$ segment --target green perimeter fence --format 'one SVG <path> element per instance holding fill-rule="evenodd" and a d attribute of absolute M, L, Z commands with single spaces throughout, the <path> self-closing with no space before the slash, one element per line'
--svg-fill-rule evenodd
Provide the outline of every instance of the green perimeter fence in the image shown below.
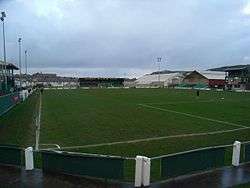
<path fill-rule="evenodd" d="M 247 143 L 243 145 L 244 149 L 244 162 L 250 162 L 250 144 L 248 141 Z"/>
<path fill-rule="evenodd" d="M 38 151 L 34 151 L 34 167 L 42 169 L 45 172 L 59 173 L 64 174 L 82 176 L 95 178 L 99 178 L 113 180 L 117 180 L 125 182 L 133 181 L 134 177 L 135 158 L 124 157 L 94 154 L 62 151 L 48 150 L 42 150 Z"/>
<path fill-rule="evenodd" d="M 41 151 L 42 159 L 42 167 L 43 171 L 52 172 L 62 173 L 76 175 L 88 176 L 93 177 L 109 179 L 124 179 L 124 158 L 118 157 L 114 157 L 93 155 L 73 153 L 60 152 L 48 151 Z"/>
<path fill-rule="evenodd" d="M 23 155 L 24 157 L 23 149 L 17 146 L 3 145 L 1 145 L 0 148 L 0 164 L 11 165 L 17 166 L 21 166 L 23 163 Z"/>
<path fill-rule="evenodd" d="M 19 102 L 20 100 L 18 92 L 14 92 L 16 93 L 7 94 L 9 95 L 0 96 L 0 116 L 7 112 L 9 110 Z"/>
<path fill-rule="evenodd" d="M 214 168 L 217 168 L 225 165 L 225 147 L 220 147 L 222 148 L 212 148 L 195 151 L 191 151 L 189 152 L 172 155 L 167 156 L 162 158 L 161 161 L 161 177 L 168 178 L 174 177 L 187 174 L 198 171 L 202 171 Z"/>
<path fill-rule="evenodd" d="M 150 158 L 139 156 L 132 158 L 94 154 L 81 153 L 60 151 L 61 150 L 41 150 L 35 151 L 30 147 L 25 149 L 15 146 L 0 145 L 0 164 L 13 165 L 20 167 L 22 166 L 30 170 L 34 168 L 40 168 L 45 172 L 49 172 L 97 178 L 134 182 L 136 186 L 148 186 L 153 181 L 165 180 L 166 179 L 178 177 L 184 175 L 188 175 L 213 169 L 231 165 L 237 166 L 241 163 L 250 162 L 250 142 L 241 142 L 243 143 L 211 147 L 204 148 Z"/>

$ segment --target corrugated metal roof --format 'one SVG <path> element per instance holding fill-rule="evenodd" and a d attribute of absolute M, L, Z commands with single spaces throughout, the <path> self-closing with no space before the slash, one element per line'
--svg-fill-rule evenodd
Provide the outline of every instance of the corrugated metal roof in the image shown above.
<path fill-rule="evenodd" d="M 215 71 L 196 71 L 208 79 L 213 80 L 211 79 L 220 80 L 224 80 L 226 75 L 225 76 L 225 72 Z"/>
<path fill-rule="evenodd" d="M 159 78 L 159 74 L 147 75 L 145 75 L 141 77 L 136 80 L 136 84 L 140 84 L 144 85 L 146 84 L 150 84 L 154 82 L 158 82 L 159 81 L 158 79 L 160 78 L 160 82 L 166 82 L 175 78 L 180 77 L 183 75 L 179 73 L 171 73 L 169 74 L 160 74 L 160 76 Z"/>
<path fill-rule="evenodd" d="M 8 63 L 7 61 L 7 69 L 19 70 L 19 68 L 13 64 L 12 63 Z M 4 62 L 0 60 L 0 67 L 4 66 Z"/>

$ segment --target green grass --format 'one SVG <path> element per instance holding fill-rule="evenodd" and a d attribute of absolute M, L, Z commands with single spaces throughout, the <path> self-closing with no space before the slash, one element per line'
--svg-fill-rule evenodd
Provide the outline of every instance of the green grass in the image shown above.
<path fill-rule="evenodd" d="M 203 91 L 198 99 L 195 92 L 196 91 L 186 90 L 152 89 L 95 89 L 91 90 L 46 90 L 43 96 L 41 138 L 41 143 L 56 143 L 63 147 L 113 142 L 164 136 L 195 133 L 216 131 L 240 128 L 238 126 L 225 124 L 186 116 L 182 114 L 177 114 L 141 106 L 138 104 L 146 104 L 158 108 L 172 110 L 176 111 L 232 123 L 248 126 L 250 125 L 250 93 L 215 92 L 211 91 Z M 215 135 L 165 139 L 156 141 L 145 142 L 88 148 L 77 150 L 83 152 L 89 152 L 110 154 L 126 156 L 134 156 L 138 154 L 153 156 L 206 146 L 232 143 L 235 140 L 250 140 L 250 130 L 244 130 L 235 132 Z"/>
<path fill-rule="evenodd" d="M 201 96 L 197 98 L 194 91 L 184 90 L 152 89 L 95 89 L 91 90 L 45 90 L 43 97 L 41 135 L 41 143 L 56 143 L 62 146 L 71 146 L 112 142 L 163 136 L 207 132 L 239 128 L 237 126 L 224 124 L 168 112 L 141 106 L 138 104 L 146 104 L 157 108 L 177 111 L 228 122 L 235 123 L 246 126 L 250 126 L 250 93 L 244 93 L 220 92 L 207 91 L 201 92 Z M 249 130 L 237 131 L 237 132 L 206 136 L 201 136 L 178 138 L 172 138 L 155 141 L 126 144 L 90 148 L 79 150 L 86 152 L 93 152 L 119 155 L 126 156 L 134 156 L 138 154 L 153 156 L 185 150 L 210 145 L 215 145 L 233 142 L 235 139 L 242 140 L 250 140 L 248 136 Z M 34 143 L 34 113 L 37 103 L 37 96 L 33 96 L 28 100 L 12 109 L 11 111 L 0 118 L 0 143 L 25 145 Z M 223 96 L 224 100 L 220 100 Z"/>
<path fill-rule="evenodd" d="M 87 90 L 80 89 L 76 90 L 45 90 L 42 99 L 42 112 L 40 144 L 58 144 L 62 147 L 73 146 L 81 146 L 91 144 L 96 144 L 166 136 L 199 133 L 237 129 L 243 126 L 250 126 L 250 93 L 221 92 L 209 91 L 201 91 L 200 97 L 196 98 L 196 92 L 191 90 L 151 89 L 93 89 Z M 137 155 L 143 155 L 151 157 L 193 149 L 202 147 L 226 144 L 231 144 L 236 140 L 243 141 L 250 140 L 250 129 L 246 129 L 220 134 L 174 138 L 163 139 L 151 141 L 145 141 L 136 143 L 111 145 L 76 149 L 72 149 L 71 151 L 133 157 Z M 19 105 L 12 110 L 0 119 L 0 143 L 7 143 L 23 145 L 34 144 L 35 141 L 33 120 L 37 105 L 37 96 L 33 96 L 27 101 Z M 125 168 L 125 173 L 126 179 L 132 180 L 134 176 L 134 161 L 126 161 Z M 152 160 L 152 179 L 155 180 L 160 178 L 159 170 L 160 164 L 160 160 Z M 230 151 L 226 156 L 226 161 L 230 164 Z M 151 106 L 146 107 L 140 104 Z M 209 120 L 205 118 L 213 119 L 214 121 Z M 223 121 L 228 123 L 217 122 Z M 180 113 L 187 113 L 187 115 Z"/>
<path fill-rule="evenodd" d="M 16 145 L 24 147 L 32 145 L 34 145 L 35 139 L 35 132 L 34 117 L 34 113 L 37 103 L 37 96 L 38 95 L 34 94 L 27 100 L 17 105 L 7 113 L 0 117 L 0 144 L 5 144 Z"/>

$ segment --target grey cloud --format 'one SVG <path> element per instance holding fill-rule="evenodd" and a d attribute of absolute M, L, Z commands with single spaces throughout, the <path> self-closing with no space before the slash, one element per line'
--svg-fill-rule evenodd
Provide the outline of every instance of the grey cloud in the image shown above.
<path fill-rule="evenodd" d="M 243 14 L 242 10 L 250 1 L 244 0 L 209 0 L 205 1 L 195 0 L 151 0 L 101 0 L 56 0 L 52 1 L 46 0 L 1 0 L 0 9 L 7 12 L 6 26 L 8 54 L 8 60 L 18 62 L 17 36 L 23 36 L 23 48 L 27 48 L 30 52 L 29 62 L 32 70 L 48 70 L 52 68 L 64 74 L 69 70 L 76 70 L 83 75 L 121 76 L 127 71 L 132 77 L 132 72 L 138 71 L 136 76 L 156 69 L 155 60 L 157 56 L 162 56 L 164 60 L 162 67 L 173 69 L 204 69 L 216 66 L 242 63 L 246 63 L 245 57 L 250 57 L 249 47 L 250 37 L 249 33 L 250 25 L 250 16 Z"/>

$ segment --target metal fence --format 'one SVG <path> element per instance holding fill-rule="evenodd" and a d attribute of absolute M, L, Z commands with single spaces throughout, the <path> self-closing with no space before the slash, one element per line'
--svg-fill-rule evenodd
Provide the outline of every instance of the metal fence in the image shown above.
<path fill-rule="evenodd" d="M 245 162 L 249 162 L 250 160 L 250 144 L 247 144 L 245 147 Z"/>
<path fill-rule="evenodd" d="M 250 162 L 250 142 L 239 142 L 237 141 L 233 144 L 202 148 L 193 150 L 159 156 L 150 158 L 143 156 L 137 156 L 133 158 L 94 154 L 72 152 L 68 152 L 57 150 L 35 150 L 31 147 L 24 149 L 14 146 L 8 146 L 4 145 L 0 146 L 0 163 L 10 165 L 22 166 L 24 160 L 25 161 L 24 165 L 26 170 L 31 170 L 35 168 L 40 168 L 45 172 L 50 172 L 97 178 L 109 179 L 126 181 L 126 180 L 134 182 L 135 187 L 145 186 L 149 186 L 152 180 L 157 181 L 176 177 L 184 175 L 189 175 L 194 173 L 207 171 L 212 169 L 230 165 L 237 166 L 241 163 Z M 153 179 L 154 174 L 159 174 L 158 179 Z M 158 166 L 156 169 L 154 165 L 152 165 L 155 161 Z"/>
<path fill-rule="evenodd" d="M 23 149 L 19 147 L 15 146 L 0 145 L 0 162 L 1 164 L 10 165 L 21 166 L 22 164 Z"/>
<path fill-rule="evenodd" d="M 124 158 L 120 157 L 105 156 L 97 155 L 86 154 L 76 153 L 63 152 L 47 151 L 42 151 L 42 167 L 43 171 L 52 172 L 62 173 L 76 175 L 88 176 L 93 177 L 109 179 L 124 179 Z"/>
<path fill-rule="evenodd" d="M 173 155 L 166 156 L 161 158 L 161 177 L 164 177 L 169 178 L 187 174 L 194 173 L 194 172 L 207 170 L 224 166 L 225 162 L 225 150 L 224 146 L 219 148 L 211 148 L 193 151 L 190 151 L 177 154 Z"/>
<path fill-rule="evenodd" d="M 250 142 L 244 142 L 242 143 L 243 147 L 243 153 L 244 151 L 243 156 L 243 161 L 246 162 L 250 162 Z"/>

